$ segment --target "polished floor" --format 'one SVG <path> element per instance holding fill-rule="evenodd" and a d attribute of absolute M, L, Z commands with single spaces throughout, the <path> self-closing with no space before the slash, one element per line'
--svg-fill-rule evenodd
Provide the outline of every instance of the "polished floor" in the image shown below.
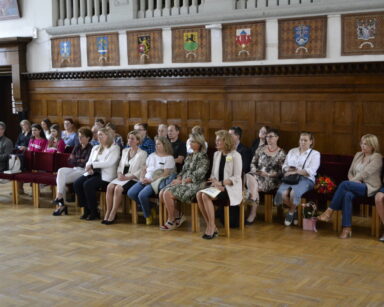
<path fill-rule="evenodd" d="M 53 217 L 47 200 L 41 209 L 33 209 L 31 197 L 24 195 L 19 206 L 11 205 L 10 184 L 0 185 L 0 306 L 258 306 L 384 306 L 384 245 L 369 236 L 369 219 L 357 219 L 352 239 L 340 240 L 328 225 L 320 224 L 319 233 L 307 232 L 295 227 L 285 227 L 277 223 L 266 224 L 260 220 L 253 226 L 247 227 L 244 235 L 233 229 L 231 238 L 220 237 L 209 241 L 201 239 L 201 234 L 191 233 L 188 222 L 177 231 L 167 232 L 159 231 L 157 226 L 132 225 L 127 218 L 120 216 L 118 224 L 106 226 L 97 221 L 82 221 L 72 207 L 68 216 Z"/>

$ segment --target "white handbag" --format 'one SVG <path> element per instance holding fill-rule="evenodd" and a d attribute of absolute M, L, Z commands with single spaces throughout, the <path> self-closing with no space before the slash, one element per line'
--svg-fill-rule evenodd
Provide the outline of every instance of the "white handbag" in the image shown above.
<path fill-rule="evenodd" d="M 13 154 L 11 154 L 9 158 L 8 165 L 8 170 L 3 172 L 7 174 L 13 174 L 22 172 L 21 171 L 21 162 L 18 156 Z"/>

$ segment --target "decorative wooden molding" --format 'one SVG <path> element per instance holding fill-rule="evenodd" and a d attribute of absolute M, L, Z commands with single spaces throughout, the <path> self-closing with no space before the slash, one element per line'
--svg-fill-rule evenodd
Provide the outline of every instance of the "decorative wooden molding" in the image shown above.
<path fill-rule="evenodd" d="M 29 80 L 47 80 L 86 79 L 116 79 L 139 78 L 185 77 L 240 76 L 255 76 L 262 75 L 266 76 L 287 75 L 310 75 L 341 74 L 349 73 L 358 74 L 384 74 L 384 62 L 367 62 L 363 63 L 343 63 L 321 64 L 287 65 L 265 66 L 240 66 L 218 67 L 173 68 L 151 69 L 129 70 L 90 71 L 49 72 L 41 73 L 24 73 L 23 76 Z"/>
<path fill-rule="evenodd" d="M 321 58 L 326 57 L 326 46 L 327 24 L 327 16 L 315 16 L 317 17 L 312 17 L 289 19 L 282 19 L 278 21 L 279 27 L 278 33 L 279 39 L 278 47 L 279 59 L 289 59 L 293 58 L 297 59 L 304 58 Z"/>
<path fill-rule="evenodd" d="M 351 55 L 374 54 L 384 54 L 384 12 L 369 12 L 362 14 L 352 14 L 342 15 L 342 55 Z"/>

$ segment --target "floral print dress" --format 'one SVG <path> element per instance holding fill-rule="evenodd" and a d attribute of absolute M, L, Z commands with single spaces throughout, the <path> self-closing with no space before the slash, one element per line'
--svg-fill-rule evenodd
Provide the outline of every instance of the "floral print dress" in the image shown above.
<path fill-rule="evenodd" d="M 165 189 L 169 191 L 173 194 L 176 199 L 184 203 L 191 203 L 194 199 L 197 192 L 204 187 L 206 175 L 209 169 L 209 160 L 206 154 L 201 152 L 196 153 L 188 154 L 181 171 L 177 176 L 180 177 L 184 180 L 188 178 L 192 179 L 192 183 L 184 183 L 166 187 Z"/>
<path fill-rule="evenodd" d="M 251 169 L 250 173 L 254 176 L 258 184 L 258 190 L 264 192 L 268 192 L 277 188 L 281 182 L 282 170 L 282 166 L 285 160 L 286 155 L 283 149 L 280 148 L 277 153 L 273 156 L 267 155 L 264 151 L 266 147 L 261 145 L 256 151 L 251 163 Z M 256 171 L 263 171 L 268 173 L 272 172 L 277 173 L 277 177 L 270 177 L 260 176 L 256 174 Z"/>

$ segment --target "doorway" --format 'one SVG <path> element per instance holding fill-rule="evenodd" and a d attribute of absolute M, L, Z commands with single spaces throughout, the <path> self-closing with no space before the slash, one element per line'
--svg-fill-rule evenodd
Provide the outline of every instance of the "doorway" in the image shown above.
<path fill-rule="evenodd" d="M 15 115 L 12 102 L 12 79 L 11 75 L 1 75 L 0 78 L 0 121 L 2 121 L 7 125 L 6 132 L 6 136 L 11 139 L 14 144 L 17 139 L 19 132 L 19 117 L 17 113 Z"/>

